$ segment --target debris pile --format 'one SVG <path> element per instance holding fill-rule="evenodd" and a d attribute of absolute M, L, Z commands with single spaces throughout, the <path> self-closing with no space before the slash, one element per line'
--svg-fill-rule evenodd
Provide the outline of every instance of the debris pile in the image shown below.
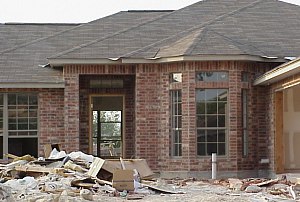
<path fill-rule="evenodd" d="M 151 176 L 154 175 L 144 159 L 134 159 L 126 160 L 121 158 L 119 159 L 106 160 L 79 152 L 73 152 L 68 154 L 64 151 L 54 148 L 50 153 L 48 152 L 47 158 L 41 157 L 37 159 L 29 155 L 19 157 L 11 154 L 6 155 L 14 161 L 8 164 L 4 164 L 0 165 L 1 180 L 0 187 L 0 201 L 87 201 L 100 200 L 101 196 L 118 197 L 129 199 L 141 199 L 148 194 L 163 193 L 174 194 L 179 192 L 173 189 L 168 190 L 166 187 L 159 187 L 154 185 Z"/>
<path fill-rule="evenodd" d="M 168 179 L 154 178 L 154 174 L 149 167 L 145 159 L 112 159 L 106 160 L 79 152 L 72 152 L 68 154 L 64 151 L 60 151 L 58 147 L 45 150 L 45 157 L 41 157 L 37 159 L 29 155 L 19 157 L 11 154 L 6 155 L 13 161 L 10 163 L 0 165 L 0 201 L 99 201 L 106 197 L 107 202 L 111 200 L 111 197 L 122 200 L 136 200 L 151 197 L 150 201 L 156 201 L 154 198 L 168 196 L 168 200 L 175 201 L 185 201 L 194 198 L 200 201 L 202 196 L 203 201 L 232 201 L 236 200 L 251 201 L 265 201 L 300 200 L 300 179 L 292 183 L 286 176 L 276 179 L 264 179 L 258 178 L 238 179 L 234 178 L 213 180 L 196 180 L 195 178 L 183 179 Z M 159 198 L 158 201 L 165 201 L 167 198 Z"/>
<path fill-rule="evenodd" d="M 295 182 L 288 181 L 286 175 L 282 175 L 280 178 L 274 179 L 251 178 L 245 179 L 238 179 L 234 178 L 215 180 L 211 181 L 211 184 L 224 186 L 229 188 L 229 190 L 235 191 L 241 193 L 263 193 L 265 198 L 269 198 L 266 196 L 268 196 L 273 199 L 275 198 L 269 196 L 276 196 L 277 199 L 283 199 L 281 200 L 290 199 L 296 200 L 300 199 L 300 184 L 298 180 L 300 178 L 297 178 Z"/>

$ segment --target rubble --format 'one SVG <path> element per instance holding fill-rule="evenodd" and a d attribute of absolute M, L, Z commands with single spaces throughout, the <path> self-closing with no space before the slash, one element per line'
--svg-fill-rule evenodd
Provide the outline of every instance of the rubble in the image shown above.
<path fill-rule="evenodd" d="M 271 201 L 298 200 L 300 193 L 300 180 L 298 179 L 293 182 L 289 181 L 285 176 L 274 179 L 251 178 L 245 179 L 238 179 L 234 178 L 210 180 L 198 180 L 194 178 L 184 179 L 172 179 L 166 180 L 153 178 L 153 173 L 144 159 L 120 159 L 106 160 L 79 152 L 73 152 L 69 154 L 59 150 L 59 146 L 57 145 L 49 152 L 50 145 L 47 148 L 47 158 L 41 157 L 37 159 L 28 155 L 20 157 L 10 154 L 6 156 L 13 160 L 11 163 L 0 165 L 0 201 L 107 201 L 115 201 L 132 200 L 159 201 L 165 201 L 167 196 L 169 201 L 186 201 L 195 197 L 200 200 L 190 200 L 194 201 Z"/>

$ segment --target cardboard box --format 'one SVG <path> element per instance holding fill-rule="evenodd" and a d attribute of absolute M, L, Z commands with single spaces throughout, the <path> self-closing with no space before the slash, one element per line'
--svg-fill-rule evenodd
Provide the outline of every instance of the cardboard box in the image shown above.
<path fill-rule="evenodd" d="M 115 170 L 113 173 L 113 177 L 112 186 L 118 190 L 119 191 L 127 190 L 128 191 L 133 191 L 134 189 L 134 171 L 132 170 Z"/>
<path fill-rule="evenodd" d="M 124 164 L 126 169 L 131 170 L 136 169 L 142 179 L 147 179 L 148 177 L 152 178 L 150 177 L 154 174 L 152 171 L 149 167 L 145 159 L 123 159 Z M 102 164 L 102 169 L 103 169 L 113 174 L 114 171 L 117 170 L 122 170 L 122 168 L 120 160 L 116 159 L 106 159 L 103 165 Z"/>

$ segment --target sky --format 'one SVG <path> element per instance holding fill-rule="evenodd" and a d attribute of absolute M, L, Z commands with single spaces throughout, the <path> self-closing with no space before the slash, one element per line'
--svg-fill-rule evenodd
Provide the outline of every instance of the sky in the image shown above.
<path fill-rule="evenodd" d="M 91 21 L 120 11 L 135 10 L 175 10 L 190 5 L 200 0 L 0 0 L 0 23 L 15 22 L 26 23 L 82 23 Z M 300 5 L 300 0 L 281 0 L 283 1 L 295 4 Z"/>

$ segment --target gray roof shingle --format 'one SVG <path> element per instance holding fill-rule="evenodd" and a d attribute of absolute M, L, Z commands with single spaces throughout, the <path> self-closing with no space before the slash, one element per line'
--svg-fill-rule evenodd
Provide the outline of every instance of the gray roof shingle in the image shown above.
<path fill-rule="evenodd" d="M 163 57 L 185 55 L 203 55 L 236 54 L 279 57 L 292 56 L 296 56 L 300 54 L 300 7 L 298 6 L 275 0 L 262 0 L 258 1 L 250 0 L 237 1 L 233 0 L 209 0 L 200 2 L 172 13 L 154 21 L 108 37 L 99 39 L 90 44 L 85 45 L 53 56 L 53 58 L 116 58 L 120 57 L 143 58 Z M 189 44 L 193 47 L 193 51 L 187 52 L 184 49 L 191 49 L 185 44 L 179 46 L 180 42 L 184 39 L 188 40 L 191 32 L 203 29 L 205 27 L 205 31 Z"/>
<path fill-rule="evenodd" d="M 51 68 L 42 68 L 37 66 L 48 63 L 47 58 L 56 59 L 91 59 L 124 58 L 160 58 L 174 56 L 227 55 L 245 55 L 283 57 L 300 55 L 300 6 L 293 5 L 275 0 L 204 0 L 176 11 L 154 12 L 120 12 L 107 17 L 61 31 L 55 32 L 49 31 L 48 35 L 41 38 L 28 39 L 19 43 L 7 45 L 0 52 L 0 69 L 4 73 L 0 75 L 0 82 L 42 82 L 47 81 L 56 83 L 63 82 L 62 73 Z"/>
<path fill-rule="evenodd" d="M 104 37 L 128 28 L 145 22 L 149 20 L 171 12 L 172 11 L 149 11 L 145 12 L 131 11 L 126 12 L 122 12 L 84 24 L 54 33 L 50 32 L 40 38 L 26 39 L 19 43 L 5 45 L 5 48 L 1 48 L 2 52 L 0 50 L 0 66 L 1 70 L 0 79 L 0 83 L 24 83 L 22 82 L 39 83 L 49 82 L 56 83 L 63 83 L 62 72 L 52 68 L 40 67 L 40 65 L 44 65 L 48 63 L 47 57 L 59 52 L 78 46 L 84 43 L 87 43 L 100 37 Z M 42 24 L 39 29 L 45 29 Z M 5 27 L 7 25 L 0 25 Z"/>

